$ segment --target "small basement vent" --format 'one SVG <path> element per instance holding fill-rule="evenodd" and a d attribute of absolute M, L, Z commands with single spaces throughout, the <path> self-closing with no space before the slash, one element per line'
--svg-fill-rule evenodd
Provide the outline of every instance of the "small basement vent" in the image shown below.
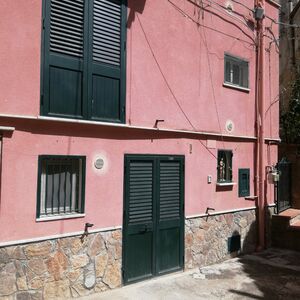
<path fill-rule="evenodd" d="M 240 250 L 241 248 L 241 236 L 239 235 L 235 235 L 228 238 L 228 253 L 236 252 Z"/>

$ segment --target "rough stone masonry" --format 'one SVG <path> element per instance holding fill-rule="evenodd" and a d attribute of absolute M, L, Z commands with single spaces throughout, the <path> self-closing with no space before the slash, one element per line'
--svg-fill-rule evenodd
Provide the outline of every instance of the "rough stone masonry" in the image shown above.
<path fill-rule="evenodd" d="M 92 234 L 88 235 L 82 243 L 80 236 L 56 239 L 33 243 L 0 248 L 0 300 L 59 299 L 75 298 L 101 292 L 121 286 L 122 231 L 120 229 L 111 231 Z M 241 234 L 242 252 L 250 252 L 254 250 L 256 233 L 255 226 L 255 210 L 239 212 L 215 216 L 187 219 L 185 225 L 185 268 L 190 269 L 211 264 L 229 258 L 227 247 L 227 239 L 234 234 Z"/>

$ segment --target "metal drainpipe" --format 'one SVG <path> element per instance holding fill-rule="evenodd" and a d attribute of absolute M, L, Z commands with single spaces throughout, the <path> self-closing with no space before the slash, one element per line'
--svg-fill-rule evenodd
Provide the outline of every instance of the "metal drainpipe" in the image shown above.
<path fill-rule="evenodd" d="M 265 160 L 264 158 L 265 154 L 264 131 L 265 98 L 264 91 L 264 86 L 265 82 L 264 78 L 265 72 L 265 57 L 264 27 L 264 18 L 260 19 L 262 20 L 257 20 L 258 49 L 258 60 L 257 58 L 259 72 L 257 80 L 259 80 L 258 85 L 258 125 L 258 187 L 259 195 L 257 205 L 258 210 L 257 214 L 258 218 L 258 238 L 257 251 L 262 251 L 265 247 L 265 195 L 264 191 L 265 169 Z M 265 0 L 256 0 L 256 7 L 260 7 L 265 8 Z"/>
<path fill-rule="evenodd" d="M 3 154 L 2 156 L 3 152 L 3 136 L 1 132 L 0 133 L 0 212 L 1 210 L 1 192 L 2 188 L 1 190 L 2 174 L 2 158 Z"/>

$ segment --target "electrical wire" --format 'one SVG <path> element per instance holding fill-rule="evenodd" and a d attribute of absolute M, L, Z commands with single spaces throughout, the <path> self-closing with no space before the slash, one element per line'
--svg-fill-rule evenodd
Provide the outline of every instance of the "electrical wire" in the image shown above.
<path fill-rule="evenodd" d="M 189 15 L 174 3 L 170 0 L 168 0 L 169 3 L 185 17 L 187 18 L 199 26 L 206 28 L 219 33 L 225 36 L 229 37 L 247 44 L 253 46 L 255 45 L 255 40 L 254 42 L 252 38 L 249 38 L 253 41 L 251 42 L 238 37 L 224 32 L 206 25 L 202 24 L 197 21 L 192 17 Z"/>
<path fill-rule="evenodd" d="M 138 15 L 137 14 L 137 18 L 139 23 L 145 39 L 152 55 L 160 73 L 165 82 L 166 85 L 177 105 L 184 116 L 195 132 L 197 132 L 197 130 L 185 112 L 182 107 L 172 89 L 166 77 L 163 72 L 161 67 L 156 57 L 149 40 L 142 24 Z M 206 145 L 200 140 L 199 141 L 204 148 L 216 159 L 218 159 L 213 152 L 212 153 Z"/>

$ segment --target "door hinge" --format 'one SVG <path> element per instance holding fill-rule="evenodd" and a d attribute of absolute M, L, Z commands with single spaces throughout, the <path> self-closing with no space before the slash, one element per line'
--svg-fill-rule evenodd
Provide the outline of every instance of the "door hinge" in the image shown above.
<path fill-rule="evenodd" d="M 128 42 L 124 41 L 124 51 L 126 51 L 127 43 Z"/>
<path fill-rule="evenodd" d="M 42 23 L 42 28 L 45 29 L 45 18 L 43 18 Z"/>
<path fill-rule="evenodd" d="M 125 271 L 122 267 L 122 277 L 124 280 L 125 275 Z"/>
<path fill-rule="evenodd" d="M 44 95 L 42 93 L 41 98 L 41 106 L 45 105 L 44 104 Z"/>

